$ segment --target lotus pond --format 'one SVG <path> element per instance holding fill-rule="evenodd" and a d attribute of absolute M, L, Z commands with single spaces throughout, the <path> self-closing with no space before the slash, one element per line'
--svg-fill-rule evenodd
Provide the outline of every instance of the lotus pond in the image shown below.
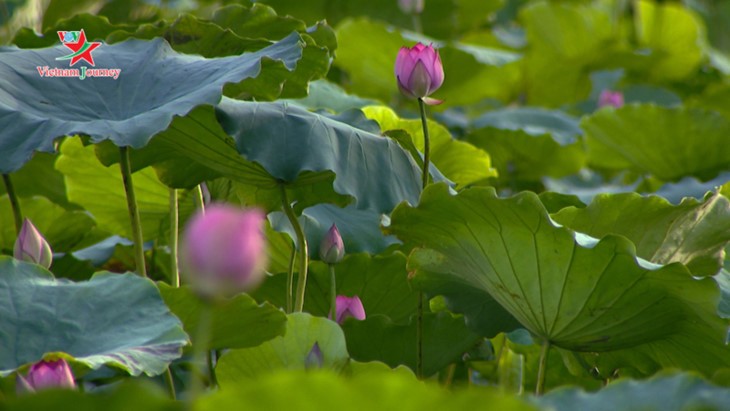
<path fill-rule="evenodd" d="M 263 409 L 730 410 L 730 260 L 726 260 L 730 229 L 730 2 L 722 0 L 238 0 L 0 0 L 0 292 L 0 410 L 214 410 Z"/>

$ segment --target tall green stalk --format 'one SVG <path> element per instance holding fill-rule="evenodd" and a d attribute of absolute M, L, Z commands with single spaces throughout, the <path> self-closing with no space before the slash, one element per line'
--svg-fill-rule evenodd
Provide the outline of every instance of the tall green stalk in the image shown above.
<path fill-rule="evenodd" d="M 291 254 L 288 268 L 287 285 L 287 293 L 286 297 L 287 303 L 287 313 L 293 313 L 293 290 L 294 268 L 296 253 L 296 247 L 292 243 L 292 250 Z"/>
<path fill-rule="evenodd" d="M 329 268 L 330 276 L 330 318 L 334 321 L 336 321 L 336 296 L 337 298 L 336 291 L 336 287 L 335 264 L 328 264 Z"/>
<path fill-rule="evenodd" d="M 544 390 L 545 383 L 547 362 L 550 345 L 549 341 L 546 337 L 543 341 L 539 359 L 539 364 L 535 394 L 539 396 L 543 394 Z"/>
<path fill-rule="evenodd" d="M 147 277 L 144 254 L 142 229 L 140 219 L 139 211 L 133 186 L 129 148 L 128 146 L 120 147 L 120 166 L 127 202 L 133 237 L 136 268 L 138 274 L 143 277 Z"/>
<path fill-rule="evenodd" d="M 11 207 L 13 214 L 16 231 L 16 235 L 19 235 L 22 227 L 23 220 L 18 198 L 16 194 L 9 174 L 3 174 L 3 179 L 6 191 L 10 201 Z"/>
<path fill-rule="evenodd" d="M 303 310 L 306 288 L 308 264 L 308 248 L 307 241 L 302 228 L 294 212 L 288 199 L 285 186 L 281 184 L 282 207 L 290 223 L 294 229 L 297 241 L 298 254 L 299 258 L 299 272 L 295 302 L 294 307 L 294 312 L 302 312 Z"/>
<path fill-rule="evenodd" d="M 196 207 L 200 209 L 202 213 L 203 212 L 205 211 L 205 202 L 202 190 L 202 186 L 199 184 L 193 189 L 194 191 L 193 196 Z"/>
<path fill-rule="evenodd" d="M 201 395 L 204 389 L 204 376 L 209 369 L 208 360 L 209 345 L 212 321 L 212 312 L 211 301 L 203 301 L 196 333 L 196 338 L 193 342 L 193 364 L 195 372 L 191 373 L 189 387 L 189 397 L 187 405 L 187 410 L 192 410 L 194 401 Z"/>
<path fill-rule="evenodd" d="M 176 189 L 170 188 L 169 190 L 170 212 L 170 236 L 169 240 L 170 256 L 170 262 L 171 284 L 174 287 L 180 287 L 180 282 L 178 260 L 179 215 L 178 198 Z"/>
<path fill-rule="evenodd" d="M 424 304 L 424 293 L 420 290 L 418 297 L 416 338 L 417 342 L 416 352 L 417 356 L 416 371 L 417 378 L 423 378 L 423 326 Z M 422 189 L 425 189 L 429 181 L 430 155 L 430 143 L 425 104 L 420 97 L 418 100 L 422 124 L 424 139 L 424 152 L 422 178 Z"/>

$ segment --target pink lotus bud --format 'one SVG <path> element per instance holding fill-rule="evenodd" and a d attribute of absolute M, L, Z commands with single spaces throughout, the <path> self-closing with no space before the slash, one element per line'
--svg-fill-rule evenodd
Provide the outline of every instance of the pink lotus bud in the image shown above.
<path fill-rule="evenodd" d="M 619 91 L 603 90 L 599 96 L 598 105 L 599 108 L 607 106 L 611 106 L 617 108 L 621 108 L 624 104 L 624 98 L 623 93 Z"/>
<path fill-rule="evenodd" d="M 426 46 L 419 42 L 411 48 L 406 47 L 402 47 L 397 56 L 395 66 L 395 73 L 400 91 L 405 95 L 412 98 L 419 98 L 428 104 L 438 104 L 442 102 L 434 99 L 425 98 L 435 91 L 443 84 L 444 78 L 444 71 L 438 51 L 432 46 Z"/>
<path fill-rule="evenodd" d="M 318 343 L 319 342 L 315 342 L 312 348 L 306 357 L 304 364 L 306 369 L 318 368 L 322 368 L 324 361 L 323 354 Z"/>
<path fill-rule="evenodd" d="M 424 6 L 424 0 L 398 0 L 398 5 L 401 10 L 402 11 L 407 14 L 418 14 L 422 13 Z"/>
<path fill-rule="evenodd" d="M 36 391 L 49 388 L 67 388 L 74 389 L 76 386 L 72 372 L 67 362 L 63 358 L 55 361 L 48 361 L 42 360 L 32 366 L 25 378 L 19 375 L 17 376 L 16 389 L 19 393 Z"/>
<path fill-rule="evenodd" d="M 266 240 L 263 231 L 265 214 L 257 209 L 242 210 L 228 205 L 215 204 L 208 207 L 204 213 L 199 212 L 193 216 L 187 225 L 181 247 L 182 272 L 186 279 L 201 296 L 206 297 L 232 296 L 240 292 L 253 290 L 263 280 L 267 263 Z"/>
<path fill-rule="evenodd" d="M 332 225 L 321 241 L 319 253 L 322 261 L 329 264 L 335 264 L 339 262 L 343 259 L 345 251 L 343 241 L 339 232 L 335 224 Z"/>
<path fill-rule="evenodd" d="M 46 240 L 35 227 L 30 220 L 26 218 L 23 223 L 21 230 L 14 246 L 14 257 L 19 260 L 30 262 L 40 265 L 47 269 L 51 266 L 52 260 L 52 252 L 50 246 Z"/>
<path fill-rule="evenodd" d="M 346 318 L 353 317 L 358 320 L 364 320 L 366 317 L 365 311 L 361 301 L 357 296 L 352 297 L 342 296 L 336 296 L 336 323 L 342 324 Z"/>

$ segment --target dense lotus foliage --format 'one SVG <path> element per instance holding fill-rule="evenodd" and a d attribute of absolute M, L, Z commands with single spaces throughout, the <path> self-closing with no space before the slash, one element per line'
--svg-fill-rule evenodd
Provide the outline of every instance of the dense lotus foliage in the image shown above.
<path fill-rule="evenodd" d="M 213 410 L 265 409 L 726 410 L 730 407 L 730 258 L 730 3 L 723 0 L 186 0 L 0 0 L 0 358 L 0 409 L 29 411 L 58 409 Z"/>

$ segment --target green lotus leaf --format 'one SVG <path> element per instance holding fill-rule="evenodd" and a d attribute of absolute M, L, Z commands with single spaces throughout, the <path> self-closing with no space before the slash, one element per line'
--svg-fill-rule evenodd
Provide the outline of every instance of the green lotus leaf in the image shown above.
<path fill-rule="evenodd" d="M 180 357 L 188 339 L 179 321 L 165 305 L 157 289 L 151 281 L 132 274 L 97 273 L 91 280 L 77 283 L 55 278 L 41 267 L 2 256 L 0 260 L 0 294 L 6 296 L 0 300 L 0 375 L 5 375 L 42 359 L 46 355 L 61 355 L 72 361 L 94 369 L 106 365 L 120 368 L 134 375 L 156 375 L 165 371 L 169 363 Z"/>
<path fill-rule="evenodd" d="M 369 315 L 364 321 L 345 321 L 343 327 L 347 340 L 348 351 L 353 359 L 360 361 L 381 361 L 393 367 L 403 364 L 416 371 L 416 326 L 415 315 L 409 324 L 401 325 L 393 323 L 390 319 L 382 315 Z M 445 311 L 438 313 L 425 313 L 423 320 L 423 372 L 426 377 L 431 376 L 451 363 L 459 360 L 464 353 L 475 346 L 480 337 L 466 327 L 462 318 L 453 316 Z"/>
<path fill-rule="evenodd" d="M 590 393 L 574 388 L 567 388 L 553 391 L 541 397 L 530 398 L 532 403 L 543 408 L 570 411 L 588 410 L 603 411 L 619 409 L 629 411 L 703 410 L 720 410 L 725 409 L 730 401 L 730 390 L 710 383 L 695 375 L 683 373 L 664 373 L 648 380 L 640 381 L 623 379 L 611 384 L 599 391 Z"/>
<path fill-rule="evenodd" d="M 14 47 L 0 47 L 0 91 L 3 97 L 0 106 L 0 127 L 3 131 L 0 141 L 0 172 L 7 173 L 18 169 L 29 160 L 34 151 L 54 151 L 53 142 L 56 138 L 79 133 L 89 135 L 94 143 L 109 139 L 117 146 L 144 147 L 154 135 L 168 127 L 174 116 L 184 115 L 200 104 L 213 104 L 219 101 L 224 85 L 262 75 L 262 61 L 267 59 L 281 62 L 273 65 L 291 71 L 302 57 L 302 37 L 294 33 L 279 42 L 259 51 L 226 58 L 213 59 L 177 54 L 162 38 L 151 41 L 132 40 L 96 48 L 93 55 L 97 68 L 121 68 L 118 79 L 100 77 L 74 78 L 49 78 L 40 76 L 38 67 L 63 68 L 54 58 L 67 54 L 62 45 L 41 49 L 18 49 Z"/>
<path fill-rule="evenodd" d="M 266 303 L 260 305 L 256 303 L 254 299 L 245 294 L 239 294 L 231 299 L 217 303 L 212 309 L 212 322 L 209 340 L 209 347 L 213 349 L 253 347 L 278 336 L 283 335 L 285 331 L 286 315 L 270 304 Z M 186 331 L 192 338 L 192 343 L 195 344 L 200 316 L 205 303 L 198 298 L 188 286 L 176 288 L 163 283 L 158 283 L 160 292 L 165 302 L 170 309 L 182 322 Z"/>
<path fill-rule="evenodd" d="M 296 313 L 288 315 L 285 335 L 275 338 L 255 347 L 230 350 L 226 352 L 220 357 L 216 367 L 216 374 L 221 387 L 233 386 L 240 381 L 260 378 L 267 374 L 281 369 L 298 370 L 305 370 L 305 360 L 315 344 L 318 344 L 322 354 L 322 367 L 340 371 L 345 367 L 349 359 L 342 330 L 336 323 L 324 318 L 311 316 L 305 313 Z"/>
<path fill-rule="evenodd" d="M 492 169 L 489 154 L 467 142 L 455 140 L 444 126 L 429 120 L 428 124 L 430 141 L 430 155 L 434 165 L 443 173 L 445 177 L 457 184 L 457 188 L 469 185 L 496 175 L 496 170 Z M 416 148 L 422 152 L 424 144 L 423 130 L 420 120 L 408 120 L 400 118 L 392 109 L 384 106 L 372 106 L 362 109 L 366 116 L 371 119 L 377 121 L 384 133 L 393 130 L 404 130 L 410 135 Z"/>
<path fill-rule="evenodd" d="M 719 172 L 727 170 L 730 165 L 730 145 L 725 144 L 727 136 L 730 132 L 730 119 L 716 112 L 695 108 L 666 108 L 653 105 L 628 105 L 615 110 L 610 108 L 600 110 L 582 120 L 581 127 L 585 130 L 589 163 L 592 167 L 615 170 L 628 168 L 638 172 L 650 174 L 663 181 L 676 181 L 687 176 L 694 176 L 704 181 L 714 178 Z"/>
<path fill-rule="evenodd" d="M 403 204 L 394 210 L 389 230 L 407 244 L 419 246 L 409 257 L 409 268 L 418 270 L 414 280 L 426 292 L 446 295 L 457 312 L 464 312 L 467 321 L 498 321 L 506 312 L 532 333 L 556 346 L 575 351 L 608 352 L 606 357 L 625 364 L 634 352 L 643 352 L 660 365 L 696 369 L 709 374 L 730 363 L 729 349 L 724 345 L 727 325 L 716 314 L 719 291 L 713 279 L 694 279 L 684 265 L 676 263 L 663 266 L 638 258 L 633 244 L 623 236 L 607 235 L 600 241 L 554 224 L 535 193 L 525 192 L 509 199 L 500 199 L 490 188 L 472 188 L 453 197 L 444 185 L 436 184 L 425 191 L 417 208 Z M 702 348 L 687 343 L 702 334 Z M 463 294 L 473 296 L 465 302 L 458 299 Z M 477 296 L 481 296 L 482 304 L 476 304 Z"/>
<path fill-rule="evenodd" d="M 596 238 L 601 238 L 609 234 L 618 234 L 626 237 L 635 244 L 638 256 L 654 263 L 665 264 L 680 262 L 687 266 L 694 275 L 715 275 L 722 266 L 725 246 L 730 240 L 730 201 L 721 194 L 710 195 L 702 202 L 689 197 L 676 206 L 657 196 L 644 197 L 635 193 L 625 194 L 604 194 L 597 196 L 591 204 L 584 208 L 567 207 L 553 216 L 555 221 L 565 226 Z"/>

